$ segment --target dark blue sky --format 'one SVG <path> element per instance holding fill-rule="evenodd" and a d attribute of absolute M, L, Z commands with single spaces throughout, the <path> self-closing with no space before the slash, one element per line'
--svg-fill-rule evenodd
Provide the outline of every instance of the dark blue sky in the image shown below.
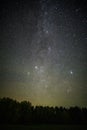
<path fill-rule="evenodd" d="M 87 96 L 87 4 L 86 0 L 55 0 L 32 0 L 28 1 L 24 0 L 17 0 L 13 1 L 9 0 L 1 0 L 0 5 L 0 84 L 0 97 L 6 96 L 14 98 L 18 100 L 23 100 L 21 99 L 30 100 L 33 104 L 46 105 L 56 105 L 69 106 L 74 105 L 83 106 L 87 106 L 87 100 L 86 102 Z"/>

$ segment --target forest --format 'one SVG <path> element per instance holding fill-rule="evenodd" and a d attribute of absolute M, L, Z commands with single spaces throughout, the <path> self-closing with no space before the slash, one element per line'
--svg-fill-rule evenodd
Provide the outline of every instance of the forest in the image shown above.
<path fill-rule="evenodd" d="M 10 98 L 6 97 L 2 98 L 0 98 L 0 124 L 22 124 L 26 125 L 27 123 L 27 125 L 32 124 L 83 124 L 83 125 L 87 124 L 87 109 L 86 107 L 82 108 L 76 106 L 74 107 L 67 108 L 60 106 L 62 107 L 55 106 L 57 107 L 41 106 L 34 106 L 30 103 L 32 102 L 27 101 L 23 101 L 19 102 Z"/>

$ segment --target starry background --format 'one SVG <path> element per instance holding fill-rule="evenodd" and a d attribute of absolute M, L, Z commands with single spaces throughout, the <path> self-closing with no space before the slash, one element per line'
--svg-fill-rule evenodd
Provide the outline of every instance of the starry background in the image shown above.
<path fill-rule="evenodd" d="M 87 4 L 86 0 L 28 0 L 30 1 L 22 0 L 1 0 L 0 3 L 0 97 L 10 97 L 19 100 L 19 101 L 24 100 L 29 100 L 34 105 L 38 105 L 61 106 L 87 106 Z"/>

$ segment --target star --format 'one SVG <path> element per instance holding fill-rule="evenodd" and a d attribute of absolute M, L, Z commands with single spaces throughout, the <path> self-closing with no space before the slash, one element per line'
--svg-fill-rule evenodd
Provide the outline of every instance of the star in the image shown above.
<path fill-rule="evenodd" d="M 40 73 L 44 73 L 44 67 L 42 66 L 40 66 Z"/>
<path fill-rule="evenodd" d="M 48 88 L 48 85 L 46 83 L 45 88 Z"/>
<path fill-rule="evenodd" d="M 27 75 L 30 75 L 30 72 L 27 72 Z"/>
<path fill-rule="evenodd" d="M 70 74 L 73 75 L 73 71 L 71 70 L 70 69 Z"/>
<path fill-rule="evenodd" d="M 38 68 L 38 66 L 35 66 L 36 71 Z"/>
<path fill-rule="evenodd" d="M 73 88 L 68 88 L 67 90 L 67 94 L 71 93 L 72 89 Z"/>
<path fill-rule="evenodd" d="M 47 29 L 45 33 L 48 34 L 49 32 Z"/>
<path fill-rule="evenodd" d="M 48 50 L 51 51 L 51 47 L 49 45 Z"/>
<path fill-rule="evenodd" d="M 43 13 L 46 15 L 49 13 L 47 12 Z"/>

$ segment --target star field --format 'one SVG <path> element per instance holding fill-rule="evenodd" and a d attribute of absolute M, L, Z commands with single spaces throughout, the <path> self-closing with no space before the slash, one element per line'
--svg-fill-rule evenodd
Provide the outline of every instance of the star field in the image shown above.
<path fill-rule="evenodd" d="M 43 105 L 76 106 L 74 105 L 83 106 L 87 106 L 87 101 L 86 103 L 87 95 L 87 4 L 86 0 L 80 1 L 74 0 L 68 1 L 70 0 L 60 0 L 62 1 L 57 0 L 53 1 L 54 0 L 43 0 L 21 1 L 12 1 L 8 0 L 8 2 L 4 0 L 5 1 L 1 1 L 0 10 L 0 35 L 1 33 L 0 40 L 0 73 L 0 97 L 6 96 L 14 98 L 18 100 L 23 100 L 21 99 L 29 100 L 35 105 Z"/>

